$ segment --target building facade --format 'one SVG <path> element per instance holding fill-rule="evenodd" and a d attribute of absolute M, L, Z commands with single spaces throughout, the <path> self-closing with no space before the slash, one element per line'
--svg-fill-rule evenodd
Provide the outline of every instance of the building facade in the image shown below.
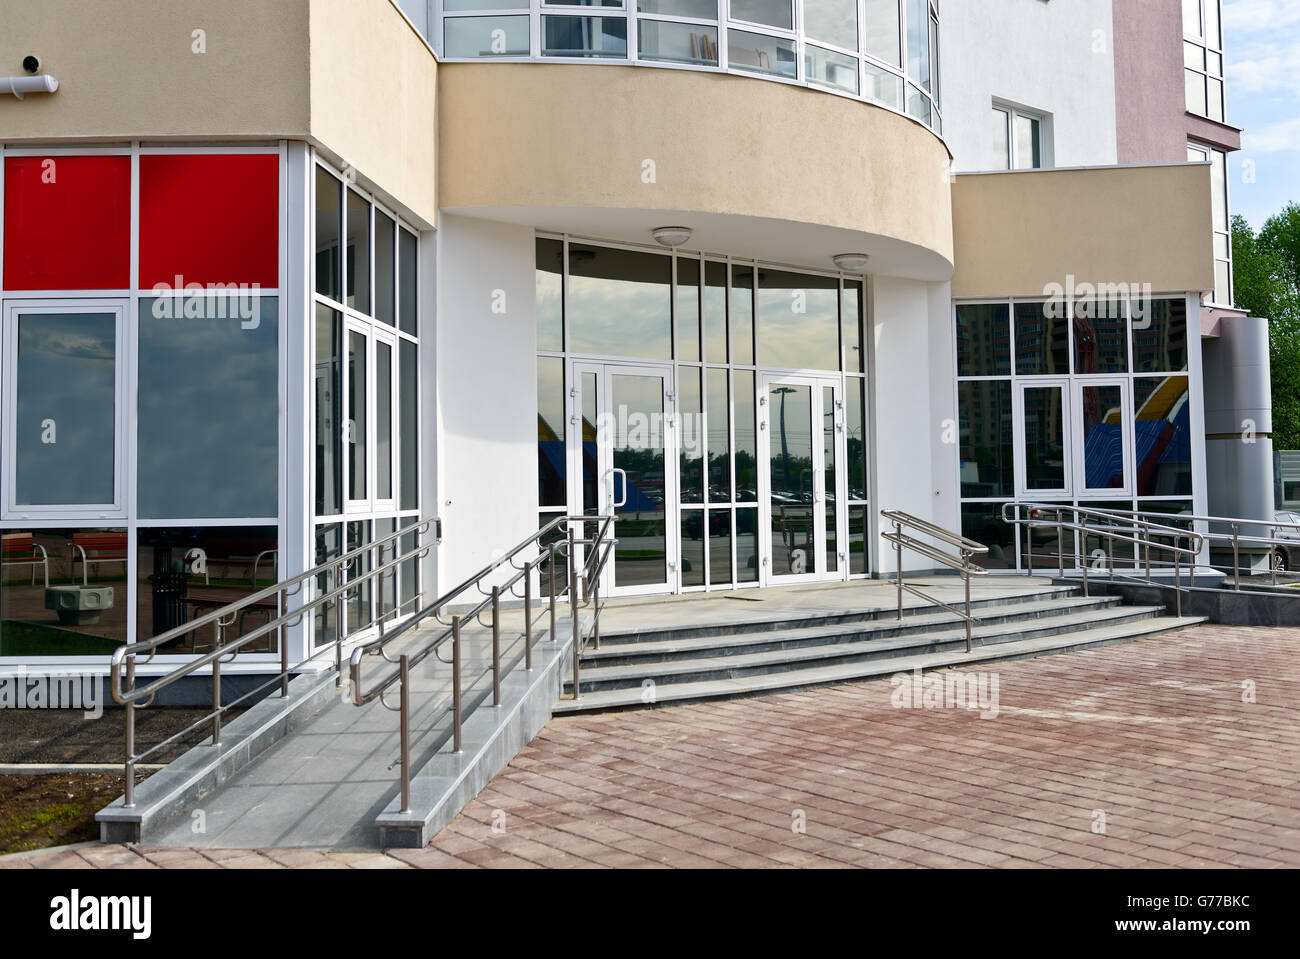
<path fill-rule="evenodd" d="M 1244 406 L 1242 385 L 1259 372 L 1261 323 L 1232 309 L 1226 161 L 1240 137 L 1226 122 L 1218 0 L 607 0 L 584 3 L 500 0 L 225 0 L 213 2 L 14 0 L 0 35 L 0 72 L 29 80 L 34 92 L 0 98 L 3 340 L 0 347 L 5 565 L 0 594 L 0 664 L 102 664 L 111 650 L 435 514 L 443 534 L 435 555 L 348 599 L 342 626 L 351 635 L 414 610 L 561 515 L 618 515 L 618 543 L 605 588 L 614 595 L 737 589 L 890 575 L 895 560 L 880 540 L 882 509 L 901 509 L 986 542 L 999 569 L 1025 566 L 1000 506 L 1018 500 L 1201 514 L 1219 501 L 1250 511 L 1260 464 L 1269 464 L 1267 392 Z M 291 656 L 304 659 L 338 627 L 324 615 L 293 630 Z M 1250 418 L 1260 443 L 1214 457 L 1212 448 Z M 62 587 L 97 609 L 47 609 Z M 195 636 L 173 655 L 205 649 Z"/>

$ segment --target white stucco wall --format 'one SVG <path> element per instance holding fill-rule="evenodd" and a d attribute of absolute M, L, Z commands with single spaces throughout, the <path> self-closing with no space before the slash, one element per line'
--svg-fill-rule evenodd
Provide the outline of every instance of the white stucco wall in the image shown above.
<path fill-rule="evenodd" d="M 438 466 L 437 511 L 443 519 L 443 544 L 439 552 L 439 590 L 451 588 L 537 529 L 537 430 L 534 233 L 530 228 L 443 214 L 438 233 L 438 319 L 437 326 Z M 493 303 L 504 296 L 505 313 L 494 312 Z"/>
<path fill-rule="evenodd" d="M 872 464 L 876 532 L 873 544 L 873 571 L 885 576 L 896 571 L 894 551 L 879 539 L 879 533 L 889 527 L 878 515 L 885 509 L 901 510 L 950 529 L 957 529 L 957 446 L 945 442 L 945 419 L 954 419 L 952 389 L 952 341 L 949 286 L 876 276 L 871 288 L 872 386 Z M 921 557 L 904 553 L 904 570 L 929 570 L 934 564 Z"/>
<path fill-rule="evenodd" d="M 1115 164 L 1117 160 L 1112 0 L 946 0 L 941 7 L 941 67 L 943 132 L 955 157 L 955 172 L 985 171 L 991 167 L 993 100 L 998 100 L 1050 116 L 1045 163 L 1059 167 Z"/>

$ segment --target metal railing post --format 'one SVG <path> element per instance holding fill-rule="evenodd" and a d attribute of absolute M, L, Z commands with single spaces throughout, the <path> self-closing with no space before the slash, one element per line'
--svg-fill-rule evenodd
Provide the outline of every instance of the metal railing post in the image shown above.
<path fill-rule="evenodd" d="M 1061 522 L 1061 515 L 1059 511 L 1057 512 L 1058 522 L 1057 526 L 1058 538 L 1058 573 L 1060 578 L 1064 578 L 1064 554 L 1063 525 Z M 1017 516 L 1018 514 L 1018 506 L 1017 508 Z"/>
<path fill-rule="evenodd" d="M 973 646 L 973 640 L 972 635 L 973 631 L 970 586 L 970 566 L 971 552 L 963 549 L 962 553 L 965 600 L 966 626 L 966 653 L 972 652 Z"/>
<path fill-rule="evenodd" d="M 403 653 L 400 657 L 400 725 L 401 747 L 401 813 L 409 813 L 411 809 L 410 794 L 411 765 L 410 742 L 410 721 L 409 656 Z"/>
<path fill-rule="evenodd" d="M 902 524 L 895 519 L 894 526 L 896 538 L 896 574 L 897 612 L 898 620 L 902 622 L 903 616 L 903 567 Z"/>
<path fill-rule="evenodd" d="M 1181 587 L 1181 554 L 1175 550 L 1174 555 L 1175 587 L 1177 617 L 1182 618 Z"/>
<path fill-rule="evenodd" d="M 221 718 L 221 658 L 219 654 L 213 661 L 212 666 L 212 706 L 213 710 L 212 725 L 212 746 L 220 746 L 222 725 Z M 217 648 L 218 654 L 224 645 L 225 624 L 220 621 L 216 624 L 217 633 Z"/>
<path fill-rule="evenodd" d="M 1026 554 L 1027 564 L 1027 576 L 1033 577 L 1033 555 L 1032 528 L 1028 523 L 1025 527 Z"/>
<path fill-rule="evenodd" d="M 500 586 L 493 586 L 491 595 L 492 599 L 492 660 L 493 682 L 493 706 L 498 708 L 501 704 L 501 672 L 500 649 Z"/>
<path fill-rule="evenodd" d="M 1108 571 L 1110 582 L 1114 580 L 1114 536 L 1113 529 L 1108 532 Z"/>
<path fill-rule="evenodd" d="M 1151 585 L 1151 567 L 1150 554 L 1151 536 L 1149 530 L 1144 538 L 1144 552 L 1145 562 L 1146 584 Z"/>
<path fill-rule="evenodd" d="M 557 641 L 556 612 L 557 601 L 556 588 L 556 541 L 552 541 L 549 545 L 549 587 L 550 591 L 549 602 L 550 625 L 549 640 L 553 642 Z"/>
<path fill-rule="evenodd" d="M 571 614 L 572 648 L 573 672 L 573 697 L 575 701 L 579 696 L 581 637 L 578 608 L 578 589 L 575 556 L 574 532 L 571 527 L 568 534 L 568 545 L 569 587 Z"/>
<path fill-rule="evenodd" d="M 1231 526 L 1233 533 L 1234 576 L 1234 588 L 1239 591 L 1240 589 L 1240 572 L 1239 549 L 1239 526 L 1234 522 Z"/>
<path fill-rule="evenodd" d="M 524 562 L 524 595 L 525 629 L 524 639 L 525 643 L 525 669 L 532 671 L 532 646 L 533 645 L 531 608 L 532 604 L 532 590 L 531 575 L 533 567 L 531 562 Z"/>
<path fill-rule="evenodd" d="M 461 629 L 459 616 L 454 616 L 452 620 L 453 666 L 453 721 L 454 751 L 459 754 L 462 750 L 462 700 L 461 677 Z"/>
<path fill-rule="evenodd" d="M 335 618 L 335 642 L 336 688 L 342 688 L 342 665 L 341 652 L 344 635 L 344 620 L 346 616 L 347 602 L 346 594 L 339 593 L 327 605 L 333 607 Z M 341 563 L 331 571 L 331 592 L 340 588 L 344 581 L 345 565 Z"/>
<path fill-rule="evenodd" d="M 281 698 L 287 698 L 289 694 L 289 662 L 287 638 L 288 631 L 285 624 L 281 623 L 277 630 L 277 635 L 280 648 L 281 688 Z M 287 592 L 281 590 L 279 594 L 279 602 L 280 616 L 284 617 L 288 612 L 287 608 L 289 599 Z"/>
<path fill-rule="evenodd" d="M 1088 572 L 1090 564 L 1090 557 L 1087 548 L 1087 533 L 1086 524 L 1080 524 L 1083 528 L 1080 530 L 1083 547 L 1082 565 L 1084 593 L 1085 598 L 1090 598 Z"/>
<path fill-rule="evenodd" d="M 592 632 L 593 640 L 593 647 L 596 651 L 600 649 L 600 641 L 599 620 L 600 614 L 599 587 L 599 578 L 596 577 L 592 585 L 592 600 L 593 622 Z"/>
<path fill-rule="evenodd" d="M 130 654 L 126 659 L 125 741 L 126 746 L 124 807 L 129 808 L 134 807 L 135 750 L 135 705 L 133 695 L 135 683 L 135 654 Z"/>

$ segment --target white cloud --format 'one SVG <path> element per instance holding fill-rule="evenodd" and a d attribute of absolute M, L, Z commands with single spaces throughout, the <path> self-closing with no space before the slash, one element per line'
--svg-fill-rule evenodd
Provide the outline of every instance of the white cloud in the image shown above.
<path fill-rule="evenodd" d="M 1243 137 L 1243 149 L 1250 154 L 1266 154 L 1293 151 L 1300 151 L 1300 117 L 1271 124 L 1262 128 L 1256 132 L 1247 132 Z"/>

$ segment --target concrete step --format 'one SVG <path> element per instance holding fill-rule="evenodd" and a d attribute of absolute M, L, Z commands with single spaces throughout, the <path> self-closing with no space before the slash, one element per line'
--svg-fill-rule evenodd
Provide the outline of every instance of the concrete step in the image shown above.
<path fill-rule="evenodd" d="M 761 610 L 746 612 L 738 602 L 738 609 L 726 619 L 676 626 L 629 630 L 604 625 L 605 621 L 623 612 L 623 608 L 610 606 L 602 616 L 601 648 L 623 645 L 728 636 L 744 633 L 785 631 L 821 626 L 897 619 L 897 609 L 892 605 L 893 591 L 882 592 L 879 584 L 872 584 L 873 609 L 841 609 L 829 612 L 803 611 L 785 611 L 778 615 Z M 972 610 L 1012 606 L 1049 600 L 1083 596 L 1082 585 L 1063 584 L 1045 585 L 1031 592 L 972 600 Z M 905 594 L 904 618 L 933 613 L 934 606 Z M 885 605 L 876 605 L 882 596 L 889 596 Z M 952 578 L 952 586 L 960 587 L 960 579 Z"/>
<path fill-rule="evenodd" d="M 645 641 L 608 645 L 603 636 L 601 649 L 585 649 L 582 658 L 583 668 L 659 663 L 687 658 L 706 658 L 798 648 L 804 646 L 888 638 L 950 628 L 955 620 L 950 612 L 940 611 L 906 616 L 900 621 L 895 616 L 782 630 Z M 1056 597 L 1040 601 L 976 608 L 972 610 L 980 624 L 991 625 L 1108 609 L 1120 605 L 1119 597 Z"/>
<path fill-rule="evenodd" d="M 926 670 L 1027 658 L 1125 642 L 1205 623 L 1205 617 L 1148 616 L 1142 619 L 1105 623 L 1068 631 L 976 646 L 968 655 L 963 646 L 930 652 L 912 652 L 881 658 L 846 662 L 805 664 L 799 668 L 773 672 L 761 672 L 732 678 L 720 675 L 704 680 L 675 683 L 657 683 L 651 688 L 612 688 L 583 694 L 576 700 L 565 698 L 553 708 L 555 715 L 594 712 L 731 697 L 886 677 L 919 669 Z"/>
<path fill-rule="evenodd" d="M 641 688 L 646 680 L 669 685 L 801 669 L 810 666 L 890 658 L 956 649 L 965 650 L 965 628 L 949 618 L 941 628 L 890 638 L 857 640 L 834 636 L 821 643 L 759 652 L 742 652 L 720 656 L 679 658 L 648 664 L 594 666 L 581 671 L 582 693 L 619 688 Z M 1113 605 L 1100 609 L 1090 608 L 1029 620 L 978 626 L 972 631 L 975 646 L 987 646 L 1078 631 L 1095 626 L 1128 624 L 1154 618 L 1163 611 L 1161 607 L 1128 607 Z M 571 679 L 565 687 L 571 691 Z"/>

